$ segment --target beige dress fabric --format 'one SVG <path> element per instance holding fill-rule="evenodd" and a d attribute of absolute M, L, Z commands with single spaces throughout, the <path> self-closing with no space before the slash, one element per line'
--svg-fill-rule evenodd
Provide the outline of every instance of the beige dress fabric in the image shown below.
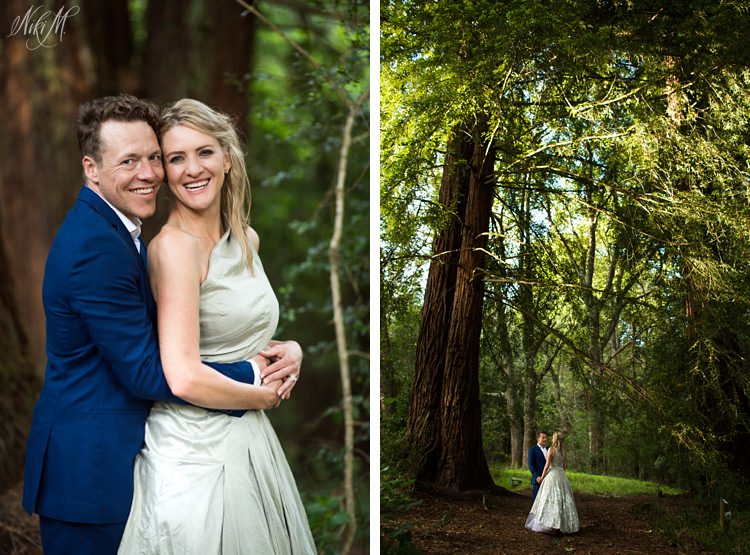
<path fill-rule="evenodd" d="M 561 450 L 553 457 L 548 474 L 543 480 L 526 522 L 525 527 L 535 532 L 572 534 L 579 531 L 580 527 L 579 519 L 573 492 L 564 470 L 563 463 L 564 454 Z"/>
<path fill-rule="evenodd" d="M 134 498 L 119 553 L 129 554 L 308 554 L 317 552 L 296 484 L 274 430 L 263 411 L 247 411 L 241 418 L 186 405 L 155 403 L 146 423 L 145 445 L 136 460 Z M 250 358 L 266 345 L 274 333 L 278 320 L 278 303 L 255 251 L 252 276 L 245 265 L 239 245 L 228 231 L 213 248 L 210 258 L 208 275 L 201 287 L 200 311 L 201 357 L 208 362 L 231 362 Z"/>

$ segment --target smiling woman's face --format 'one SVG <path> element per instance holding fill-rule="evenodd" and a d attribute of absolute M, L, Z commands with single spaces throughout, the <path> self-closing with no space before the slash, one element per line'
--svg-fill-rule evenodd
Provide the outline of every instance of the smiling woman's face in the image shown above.
<path fill-rule="evenodd" d="M 211 136 L 184 125 L 176 125 L 165 133 L 162 139 L 162 144 L 167 181 L 171 192 L 176 201 L 194 210 L 204 210 L 220 202 L 220 194 L 224 181 L 225 173 L 231 167 L 229 155 L 222 150 L 217 140 Z"/>

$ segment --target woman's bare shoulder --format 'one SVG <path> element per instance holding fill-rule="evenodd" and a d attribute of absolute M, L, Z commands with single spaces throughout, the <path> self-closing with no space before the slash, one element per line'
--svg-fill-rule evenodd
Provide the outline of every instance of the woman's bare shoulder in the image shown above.
<path fill-rule="evenodd" d="M 179 228 L 179 227 L 166 224 L 161 229 L 157 235 L 152 239 L 149 245 L 149 262 L 159 263 L 161 261 L 177 262 L 188 259 L 194 259 L 199 250 L 199 241 L 195 236 Z"/>
<path fill-rule="evenodd" d="M 251 226 L 247 226 L 246 232 L 247 238 L 251 243 L 254 247 L 257 252 L 259 249 L 259 236 L 257 232 Z"/>
<path fill-rule="evenodd" d="M 181 249 L 186 248 L 192 249 L 197 247 L 198 241 L 196 237 L 176 226 L 172 225 L 166 224 L 161 229 L 157 235 L 152 240 L 149 245 L 149 249 L 164 250 L 170 250 L 173 248 Z"/>

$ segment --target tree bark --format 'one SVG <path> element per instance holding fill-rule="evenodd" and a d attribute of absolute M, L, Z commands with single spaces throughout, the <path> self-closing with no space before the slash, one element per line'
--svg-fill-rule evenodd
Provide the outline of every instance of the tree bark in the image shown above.
<path fill-rule="evenodd" d="M 380 361 L 381 375 L 380 379 L 381 387 L 379 403 L 380 401 L 381 418 L 385 419 L 391 416 L 391 404 L 383 401 L 389 398 L 391 399 L 396 397 L 398 390 L 393 362 L 393 357 L 386 312 L 381 305 L 380 320 Z"/>
<path fill-rule="evenodd" d="M 117 95 L 121 92 L 137 93 L 138 77 L 133 68 L 133 41 L 127 0 L 111 0 L 107 2 L 96 0 L 82 0 L 80 14 L 78 15 L 85 24 L 82 28 L 89 49 L 92 54 L 93 69 L 95 73 L 95 96 Z"/>
<path fill-rule="evenodd" d="M 81 184 L 81 170 L 75 136 L 71 131 L 72 117 L 80 100 L 89 92 L 85 69 L 81 61 L 80 13 L 65 22 L 64 34 L 54 46 L 31 49 L 27 43 L 28 37 L 20 33 L 3 39 L 2 62 L 0 66 L 0 96 L 4 101 L 3 131 L 0 135 L 0 239 L 7 257 L 7 274 L 16 277 L 13 293 L 21 324 L 28 340 L 31 363 L 41 371 L 45 361 L 45 341 L 44 316 L 40 294 L 46 256 L 56 229 L 72 203 Z M 1 20 L 11 22 L 16 17 L 22 17 L 29 9 L 29 3 L 21 0 L 11 0 L 0 7 Z"/>
<path fill-rule="evenodd" d="M 405 441 L 417 480 L 433 483 L 436 479 L 441 446 L 440 410 L 447 341 L 454 296 L 461 238 L 461 227 L 465 211 L 468 181 L 464 161 L 472 159 L 473 143 L 465 134 L 462 125 L 453 130 L 448 145 L 439 196 L 439 202 L 450 215 L 445 227 L 437 231 L 432 246 L 433 257 L 428 273 L 420 327 L 416 348 L 415 373 L 410 396 L 410 407 Z"/>
<path fill-rule="evenodd" d="M 474 147 L 470 163 L 469 184 L 455 292 L 447 343 L 441 411 L 441 456 L 436 481 L 438 485 L 459 491 L 495 487 L 483 451 L 481 428 L 481 411 L 479 399 L 479 353 L 484 293 L 483 269 L 493 194 L 493 188 L 490 181 L 494 165 L 494 154 L 485 141 L 486 123 L 482 121 L 473 130 Z"/>
<path fill-rule="evenodd" d="M 0 418 L 4 424 L 0 428 L 0 493 L 17 481 L 22 473 L 25 442 L 30 424 L 30 417 L 38 389 L 40 385 L 29 356 L 29 345 L 14 294 L 15 285 L 18 281 L 17 277 L 11 273 L 10 266 L 4 244 L 0 241 L 0 330 L 0 373 Z"/>
<path fill-rule="evenodd" d="M 233 117 L 239 132 L 246 135 L 249 131 L 247 116 L 249 108 L 247 80 L 254 60 L 257 19 L 250 15 L 243 17 L 243 9 L 235 0 L 220 0 L 214 3 L 191 0 L 162 0 L 149 3 L 146 18 L 147 36 L 143 57 L 139 89 L 140 94 L 160 104 L 170 103 L 185 97 L 195 98 Z M 158 202 L 156 214 L 143 224 L 143 237 L 147 241 L 154 236 L 167 220 L 169 203 L 162 199 Z"/>

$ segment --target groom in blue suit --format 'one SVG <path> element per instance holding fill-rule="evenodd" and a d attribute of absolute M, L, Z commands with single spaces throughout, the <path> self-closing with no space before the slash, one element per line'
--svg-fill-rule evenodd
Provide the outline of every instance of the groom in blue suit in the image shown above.
<path fill-rule="evenodd" d="M 533 487 L 532 498 L 532 502 L 535 500 L 540 486 L 542 473 L 546 464 L 547 450 L 546 444 L 548 439 L 544 432 L 537 432 L 537 443 L 529 449 L 528 456 L 528 466 L 532 475 L 531 482 Z"/>
<path fill-rule="evenodd" d="M 145 246 L 139 238 L 141 220 L 154 215 L 157 193 L 164 177 L 160 150 L 155 131 L 159 115 L 154 104 L 125 95 L 95 100 L 81 106 L 77 115 L 78 132 L 86 183 L 57 234 L 47 259 L 43 288 L 48 360 L 44 387 L 35 410 L 27 446 L 23 506 L 30 513 L 38 512 L 45 554 L 115 554 L 130 510 L 133 492 L 133 465 L 144 439 L 144 425 L 153 400 L 180 402 L 170 391 L 162 371 L 154 323 L 155 309 L 146 268 Z M 253 369 L 248 362 L 211 366 L 232 379 L 253 384 Z"/>

